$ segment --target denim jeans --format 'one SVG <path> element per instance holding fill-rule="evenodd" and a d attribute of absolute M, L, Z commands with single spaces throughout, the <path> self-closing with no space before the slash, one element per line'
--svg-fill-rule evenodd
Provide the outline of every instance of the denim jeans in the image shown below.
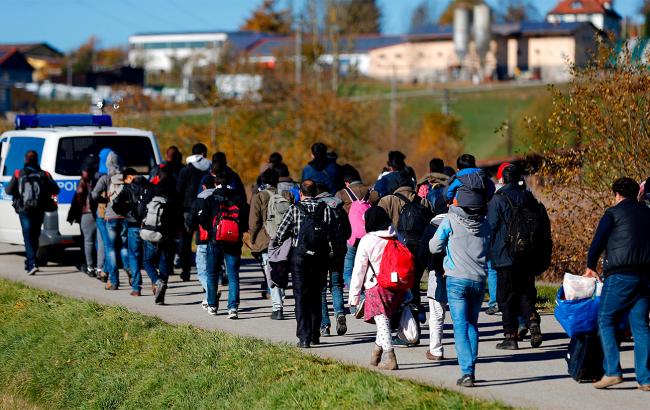
<path fill-rule="evenodd" d="M 345 309 L 343 297 L 343 288 L 344 284 L 343 275 L 337 272 L 330 272 L 330 282 L 329 287 L 332 297 L 332 302 L 335 318 L 341 314 L 345 314 Z M 331 326 L 331 322 L 329 317 L 327 295 L 328 287 L 326 283 L 321 293 L 322 307 L 322 312 L 321 329 Z"/>
<path fill-rule="evenodd" d="M 44 217 L 44 212 L 20 212 L 19 216 L 25 247 L 26 260 L 25 261 L 25 271 L 37 266 L 36 256 L 39 246 L 39 240 Z"/>
<path fill-rule="evenodd" d="M 487 284 L 489 296 L 488 307 L 493 307 L 497 305 L 497 271 L 489 266 L 487 276 Z"/>
<path fill-rule="evenodd" d="M 356 257 L 357 249 L 356 247 L 350 246 L 348 243 L 347 247 L 347 251 L 344 260 L 343 276 L 344 282 L 345 287 L 349 289 L 353 270 L 355 258 Z"/>
<path fill-rule="evenodd" d="M 129 264 L 132 277 L 132 291 L 141 291 L 142 285 L 142 278 L 141 271 L 143 264 L 142 262 L 143 258 L 143 241 L 140 236 L 140 227 L 128 227 L 128 242 Z"/>
<path fill-rule="evenodd" d="M 225 264 L 226 273 L 228 276 L 228 309 L 237 309 L 240 301 L 239 277 L 239 273 L 241 261 L 241 253 L 227 253 L 223 245 L 216 242 L 209 242 L 207 252 L 207 261 L 208 271 L 207 281 L 208 305 L 211 307 L 217 307 L 217 293 L 219 280 L 219 276 L 223 264 Z"/>
<path fill-rule="evenodd" d="M 147 241 L 143 241 L 144 253 L 143 266 L 152 283 L 155 284 L 159 281 L 167 284 L 169 276 L 173 271 L 173 267 L 175 250 L 175 242 L 172 240 L 157 244 Z"/>
<path fill-rule="evenodd" d="M 106 220 L 98 216 L 96 219 L 96 225 L 98 233 L 97 238 L 97 267 L 101 269 L 104 272 L 110 272 L 110 265 L 109 260 L 106 256 L 106 244 L 108 241 L 108 234 L 106 224 Z"/>
<path fill-rule="evenodd" d="M 478 354 L 479 335 L 478 330 L 478 318 L 482 303 L 485 291 L 485 283 L 471 280 L 452 277 L 447 277 L 447 286 L 448 300 L 451 317 L 453 322 L 455 346 L 457 351 L 458 362 L 461 370 L 461 375 L 475 375 L 475 364 L 477 360 Z"/>
<path fill-rule="evenodd" d="M 107 234 L 108 238 L 105 244 L 106 248 L 106 259 L 110 262 L 109 281 L 116 286 L 119 285 L 119 277 L 117 255 L 118 248 L 119 250 L 124 269 L 129 265 L 128 244 L 128 233 L 126 221 L 123 219 L 111 219 L 106 221 Z"/>
<path fill-rule="evenodd" d="M 206 292 L 206 300 L 207 298 L 207 281 L 208 273 L 207 256 L 207 252 L 208 244 L 198 244 L 196 250 L 196 263 L 197 277 L 201 285 Z"/>
<path fill-rule="evenodd" d="M 616 334 L 617 329 L 624 315 L 629 311 L 629 319 L 634 339 L 634 359 L 637 382 L 641 385 L 650 385 L 650 331 L 648 318 L 650 306 L 650 279 L 634 274 L 619 273 L 608 276 L 605 280 L 601 295 L 598 320 L 601 342 L 603 348 L 605 375 L 610 376 L 623 376 L 620 364 L 620 357 Z"/>

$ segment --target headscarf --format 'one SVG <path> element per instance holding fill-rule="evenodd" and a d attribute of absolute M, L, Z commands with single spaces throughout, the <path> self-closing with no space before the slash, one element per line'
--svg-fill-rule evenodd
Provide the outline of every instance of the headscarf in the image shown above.
<path fill-rule="evenodd" d="M 364 216 L 365 222 L 365 226 L 366 232 L 372 232 L 385 230 L 390 227 L 392 222 L 389 216 L 384 209 L 378 206 L 373 206 L 367 210 Z"/>
<path fill-rule="evenodd" d="M 105 148 L 100 151 L 99 156 L 99 174 L 108 174 L 108 169 L 106 163 L 109 154 L 113 152 L 110 148 Z"/>

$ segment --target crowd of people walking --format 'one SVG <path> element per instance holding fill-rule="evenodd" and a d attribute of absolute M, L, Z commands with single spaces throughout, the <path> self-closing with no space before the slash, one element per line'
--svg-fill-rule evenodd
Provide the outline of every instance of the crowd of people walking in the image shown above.
<path fill-rule="evenodd" d="M 545 207 L 527 187 L 521 167 L 503 163 L 493 180 L 468 153 L 460 156 L 453 168 L 436 157 L 430 161 L 428 174 L 418 179 L 401 151 L 389 152 L 386 166 L 374 183 L 365 183 L 355 166 L 338 164 L 336 155 L 322 142 L 311 146 L 312 160 L 303 168 L 300 181 L 294 181 L 280 153 L 273 153 L 262 169 L 248 200 L 247 188 L 221 151 L 209 158 L 206 146 L 197 143 L 183 165 L 180 150 L 172 146 L 166 151 L 165 160 L 146 177 L 123 165 L 119 155 L 107 148 L 85 159 L 67 221 L 80 224 L 85 273 L 100 280 L 108 292 L 124 286 L 120 271 L 126 274 L 133 298 L 143 295 L 142 269 L 150 279 L 155 303 L 163 306 L 169 277 L 178 269 L 182 281 L 190 281 L 193 265 L 204 292 L 202 307 L 211 315 L 219 315 L 223 303 L 229 320 L 239 318 L 241 250 L 248 248 L 261 265 L 260 295 L 269 299 L 271 321 L 285 319 L 285 294 L 291 286 L 295 303 L 296 333 L 300 349 L 317 345 L 334 330 L 340 336 L 348 331 L 350 314 L 377 326 L 369 364 L 387 370 L 399 369 L 395 347 L 419 345 L 422 325 L 428 320 L 421 290 L 422 277 L 428 275 L 427 296 L 430 346 L 425 357 L 432 361 L 446 360 L 442 339 L 446 311 L 450 311 L 460 375 L 458 386 L 473 387 L 479 350 L 478 320 L 485 296 L 489 294 L 487 314 L 502 313 L 504 338 L 495 347 L 515 351 L 527 336 L 533 349 L 544 343 L 534 280 L 549 268 L 552 254 L 551 223 Z M 617 178 L 612 187 L 616 205 L 608 209 L 599 224 L 589 254 L 585 276 L 596 277 L 600 258 L 605 253 L 603 269 L 604 288 L 599 316 L 605 375 L 594 387 L 605 388 L 622 382 L 616 328 L 624 315 L 628 315 L 635 343 L 636 374 L 640 390 L 650 390 L 650 207 L 650 196 L 633 179 Z M 25 155 L 25 168 L 16 171 L 6 190 L 12 197 L 23 228 L 26 255 L 25 270 L 30 275 L 38 272 L 36 257 L 40 227 L 46 212 L 56 209 L 52 199 L 59 189 L 47 172 L 41 171 L 35 151 Z M 405 316 L 415 329 L 399 329 Z M 220 288 L 227 288 L 227 297 L 221 297 Z M 329 300 L 334 314 L 330 319 Z"/>

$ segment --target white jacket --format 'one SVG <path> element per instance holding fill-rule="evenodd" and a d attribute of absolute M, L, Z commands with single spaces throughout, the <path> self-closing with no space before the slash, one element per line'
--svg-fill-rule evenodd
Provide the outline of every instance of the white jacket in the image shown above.
<path fill-rule="evenodd" d="M 359 301 L 359 297 L 362 289 L 370 289 L 377 285 L 376 274 L 378 274 L 383 253 L 389 238 L 396 238 L 396 233 L 392 226 L 387 230 L 371 232 L 365 235 L 360 241 L 358 246 L 353 269 L 350 287 L 349 298 L 350 305 L 357 305 Z M 371 264 L 373 269 L 370 269 L 369 264 Z"/>

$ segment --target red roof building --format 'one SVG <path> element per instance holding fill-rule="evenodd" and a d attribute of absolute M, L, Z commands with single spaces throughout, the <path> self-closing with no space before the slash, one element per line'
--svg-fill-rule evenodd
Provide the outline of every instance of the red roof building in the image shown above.
<path fill-rule="evenodd" d="M 565 22 L 569 23 L 576 22 L 590 22 L 597 28 L 602 31 L 613 32 L 617 37 L 620 33 L 621 25 L 621 17 L 614 9 L 614 0 L 562 0 L 547 14 L 547 21 L 551 23 L 558 23 Z"/>

